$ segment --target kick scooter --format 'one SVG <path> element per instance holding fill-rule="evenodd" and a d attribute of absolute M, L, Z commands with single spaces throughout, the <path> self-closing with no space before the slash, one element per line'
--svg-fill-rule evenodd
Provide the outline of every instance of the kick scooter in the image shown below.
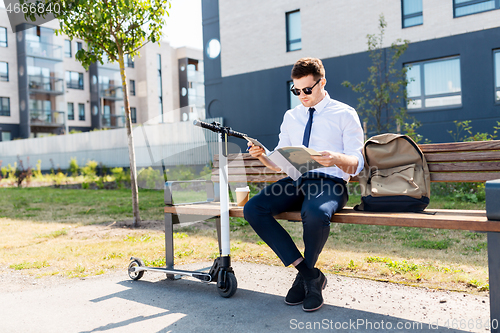
<path fill-rule="evenodd" d="M 232 130 L 228 127 L 223 127 L 218 122 L 208 123 L 195 120 L 194 125 L 210 130 L 214 132 L 220 133 L 219 142 L 220 201 L 220 217 L 217 216 L 220 256 L 215 259 L 213 264 L 210 268 L 209 272 L 180 270 L 173 268 L 173 241 L 167 241 L 168 237 L 173 234 L 172 222 L 172 214 L 165 214 L 166 268 L 152 267 L 147 267 L 141 259 L 132 256 L 128 269 L 129 277 L 133 280 L 139 280 L 143 275 L 145 271 L 149 271 L 162 273 L 166 273 L 169 280 L 174 280 L 181 277 L 175 276 L 189 276 L 205 282 L 216 282 L 219 294 L 223 297 L 228 298 L 234 295 L 237 289 L 237 281 L 230 262 L 229 208 L 228 177 L 227 157 L 228 155 L 228 137 L 233 136 L 244 139 L 247 135 Z"/>

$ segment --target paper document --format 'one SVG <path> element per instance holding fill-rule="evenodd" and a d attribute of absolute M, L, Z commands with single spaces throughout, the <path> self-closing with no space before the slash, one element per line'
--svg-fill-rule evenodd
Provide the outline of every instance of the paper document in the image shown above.
<path fill-rule="evenodd" d="M 304 173 L 315 169 L 325 167 L 312 159 L 311 156 L 320 156 L 322 155 L 313 149 L 303 146 L 287 147 L 283 147 L 271 152 L 257 140 L 249 137 L 244 137 L 250 142 L 257 146 L 262 147 L 266 152 L 267 157 L 285 172 L 290 177 L 294 180 L 297 180 Z"/>

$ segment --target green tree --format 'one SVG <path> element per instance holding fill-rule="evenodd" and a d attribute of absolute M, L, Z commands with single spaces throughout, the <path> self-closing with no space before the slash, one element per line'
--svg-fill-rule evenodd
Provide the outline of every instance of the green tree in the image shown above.
<path fill-rule="evenodd" d="M 368 68 L 369 76 L 366 81 L 361 82 L 357 84 L 353 84 L 348 81 L 344 81 L 341 85 L 348 87 L 362 95 L 358 100 L 357 110 L 362 120 L 368 124 L 367 130 L 373 131 L 377 134 L 388 132 L 401 128 L 409 117 L 407 113 L 406 105 L 408 100 L 406 87 L 408 83 L 406 74 L 407 70 L 406 66 L 400 69 L 396 68 L 397 63 L 399 59 L 407 49 L 409 44 L 408 40 L 397 39 L 389 48 L 384 48 L 384 35 L 387 24 L 382 13 L 379 18 L 379 34 L 367 34 L 367 40 L 369 55 L 372 61 L 372 65 Z"/>
<path fill-rule="evenodd" d="M 125 109 L 125 120 L 127 132 L 130 164 L 132 197 L 134 220 L 134 227 L 138 227 L 141 221 L 139 211 L 139 201 L 134 143 L 130 113 L 129 96 L 125 68 L 125 56 L 134 57 L 139 54 L 139 50 L 148 42 L 159 42 L 162 35 L 162 29 L 165 23 L 165 17 L 170 6 L 170 0 L 101 0 L 97 1 L 87 0 L 38 0 L 36 4 L 44 3 L 46 7 L 50 5 L 55 8 L 54 4 L 59 4 L 61 11 L 54 14 L 60 23 L 60 28 L 57 33 L 63 33 L 71 39 L 77 38 L 85 41 L 87 47 L 80 50 L 76 53 L 76 59 L 81 62 L 84 68 L 88 69 L 91 63 L 99 62 L 103 64 L 107 59 L 111 62 L 118 62 L 121 75 Z M 26 16 L 34 20 L 37 14 L 27 12 Z"/>

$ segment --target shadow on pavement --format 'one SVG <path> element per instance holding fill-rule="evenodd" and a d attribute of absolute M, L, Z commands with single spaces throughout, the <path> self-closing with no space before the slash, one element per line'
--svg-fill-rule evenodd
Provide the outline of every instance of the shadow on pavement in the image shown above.
<path fill-rule="evenodd" d="M 145 306 L 154 307 L 161 311 L 154 315 L 146 316 L 138 316 L 122 321 L 113 322 L 86 332 L 98 332 L 121 328 L 133 323 L 143 323 L 146 328 L 148 320 L 163 317 L 165 327 L 157 332 L 280 332 L 303 331 L 380 332 L 466 332 L 430 323 L 410 321 L 402 318 L 340 307 L 326 304 L 317 312 L 305 313 L 300 306 L 287 306 L 283 301 L 283 296 L 243 289 L 239 289 L 232 298 L 220 298 L 214 283 L 205 283 L 184 278 L 176 281 L 165 280 L 155 281 L 140 280 L 136 281 L 127 280 L 117 283 L 128 289 L 90 300 L 95 304 L 117 298 L 135 302 L 138 307 Z"/>

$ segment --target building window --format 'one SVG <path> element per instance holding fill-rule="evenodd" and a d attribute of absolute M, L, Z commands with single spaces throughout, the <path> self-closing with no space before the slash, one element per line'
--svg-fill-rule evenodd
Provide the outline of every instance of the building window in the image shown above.
<path fill-rule="evenodd" d="M 125 64 L 127 67 L 134 68 L 134 61 L 133 61 L 131 56 L 130 55 L 126 55 L 126 59 Z"/>
<path fill-rule="evenodd" d="M 68 113 L 68 120 L 74 120 L 74 103 L 67 103 Z"/>
<path fill-rule="evenodd" d="M 9 81 L 9 77 L 8 64 L 7 62 L 0 62 L 0 81 L 3 81 L 7 82 Z"/>
<path fill-rule="evenodd" d="M 295 11 L 286 13 L 286 19 L 287 41 L 287 52 L 293 51 L 301 49 L 301 30 L 300 9 Z"/>
<path fill-rule="evenodd" d="M 82 89 L 84 89 L 83 74 L 83 73 L 74 72 L 70 71 L 66 71 L 66 80 L 67 88 L 84 90 Z"/>
<path fill-rule="evenodd" d="M 3 27 L 0 27 L 0 47 L 6 47 L 8 46 L 7 33 L 7 28 Z"/>
<path fill-rule="evenodd" d="M 159 53 L 157 56 L 157 61 L 158 81 L 158 85 L 159 105 L 159 113 L 161 121 L 163 122 L 163 108 L 162 89 L 162 83 L 161 56 Z"/>
<path fill-rule="evenodd" d="M 10 131 L 2 131 L 2 135 L 1 139 L 3 139 L 0 141 L 10 141 L 12 140 L 11 133 Z"/>
<path fill-rule="evenodd" d="M 449 58 L 413 63 L 404 65 L 409 68 L 407 74 L 408 83 L 407 90 L 409 99 L 411 99 L 408 104 L 408 109 L 420 109 L 458 106 L 462 105 L 461 86 L 460 58 L 458 57 Z"/>
<path fill-rule="evenodd" d="M 289 97 L 289 109 L 292 109 L 301 104 L 300 99 L 291 92 L 290 90 L 293 85 L 293 81 L 291 80 L 287 82 L 287 86 Z"/>
<path fill-rule="evenodd" d="M 500 9 L 500 1 L 496 0 L 454 0 L 453 4 L 454 6 L 454 17 L 459 17 L 474 14 L 491 10 Z"/>
<path fill-rule="evenodd" d="M 494 53 L 494 61 L 495 81 L 495 100 L 500 103 L 500 50 L 495 50 Z"/>
<path fill-rule="evenodd" d="M 65 40 L 64 45 L 64 53 L 65 57 L 71 58 L 72 57 L 72 53 L 71 42 L 70 40 Z"/>
<path fill-rule="evenodd" d="M 77 52 L 81 50 L 82 48 L 83 50 L 83 44 L 82 42 L 78 42 L 76 43 L 77 47 L 77 51 L 76 49 Z"/>
<path fill-rule="evenodd" d="M 130 93 L 133 97 L 134 96 L 136 95 L 135 80 L 130 80 Z"/>
<path fill-rule="evenodd" d="M 135 107 L 131 107 L 130 110 L 131 122 L 133 123 L 137 123 L 137 114 L 136 109 Z"/>
<path fill-rule="evenodd" d="M 10 116 L 10 98 L 8 97 L 0 97 L 0 116 Z"/>
<path fill-rule="evenodd" d="M 80 121 L 84 121 L 85 119 L 85 105 L 83 103 L 79 103 L 78 105 L 79 111 L 79 119 Z"/>
<path fill-rule="evenodd" d="M 423 24 L 423 13 L 422 0 L 401 0 L 402 12 L 402 27 L 405 28 Z"/>

